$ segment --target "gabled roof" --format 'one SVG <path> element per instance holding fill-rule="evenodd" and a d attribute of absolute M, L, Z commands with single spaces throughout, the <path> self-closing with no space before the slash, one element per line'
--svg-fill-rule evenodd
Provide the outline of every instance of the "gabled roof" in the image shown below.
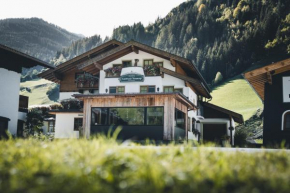
<path fill-rule="evenodd" d="M 33 57 L 16 50 L 6 46 L 0 44 L 0 68 L 4 68 L 10 70 L 20 73 L 22 69 L 22 67 L 26 68 L 30 68 L 39 65 L 44 67 L 53 69 L 55 67 L 45 62 Z"/>
<path fill-rule="evenodd" d="M 222 113 L 226 114 L 234 119 L 235 122 L 242 124 L 244 121 L 243 117 L 242 115 L 237 113 L 221 107 L 215 105 L 210 103 L 205 102 L 203 103 L 204 107 L 207 107 L 213 109 Z"/>
<path fill-rule="evenodd" d="M 114 60 L 135 51 L 137 54 L 140 50 L 151 54 L 171 61 L 172 65 L 179 64 L 189 77 L 197 79 L 201 83 L 205 93 L 201 93 L 204 97 L 211 98 L 210 93 L 210 89 L 202 76 L 195 66 L 188 60 L 184 58 L 170 53 L 162 50 L 157 49 L 141 43 L 131 40 L 129 42 L 109 51 L 99 55 L 96 57 L 86 61 L 78 65 L 78 69 L 83 70 L 92 74 L 98 74 L 102 67 L 104 65 Z"/>
<path fill-rule="evenodd" d="M 288 59 L 272 64 L 268 65 L 264 67 L 253 70 L 242 75 L 244 76 L 244 77 L 252 87 L 255 91 L 262 101 L 264 101 L 264 97 L 265 83 L 269 83 L 272 84 L 272 76 L 275 75 L 288 71 L 290 71 L 290 59 Z"/>
<path fill-rule="evenodd" d="M 89 59 L 97 56 L 102 53 L 106 52 L 117 47 L 121 45 L 123 45 L 123 43 L 116 40 L 111 40 L 107 42 L 102 44 L 101 45 L 90 50 L 78 56 L 59 65 L 54 69 L 52 70 L 48 70 L 38 75 L 38 76 L 54 82 L 59 82 L 58 78 L 55 76 L 61 75 L 61 74 L 76 68 L 77 65 Z"/>

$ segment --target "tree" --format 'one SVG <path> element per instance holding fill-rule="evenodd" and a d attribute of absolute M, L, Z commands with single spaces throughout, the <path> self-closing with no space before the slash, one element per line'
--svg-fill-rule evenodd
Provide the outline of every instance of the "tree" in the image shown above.
<path fill-rule="evenodd" d="M 26 128 L 28 133 L 32 135 L 36 134 L 35 133 L 35 132 L 40 133 L 43 125 L 44 118 L 41 110 L 35 109 L 31 109 L 27 114 Z"/>

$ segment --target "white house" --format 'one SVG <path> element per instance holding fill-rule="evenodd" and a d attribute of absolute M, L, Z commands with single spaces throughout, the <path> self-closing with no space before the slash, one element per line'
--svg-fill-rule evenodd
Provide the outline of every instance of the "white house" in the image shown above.
<path fill-rule="evenodd" d="M 23 96 L 19 96 L 20 83 L 20 79 L 22 68 L 28 68 L 33 67 L 39 65 L 49 68 L 53 69 L 54 67 L 44 62 L 25 54 L 0 44 L 0 89 L 1 93 L 0 98 L 0 138 L 6 135 L 7 128 L 12 135 L 17 135 L 17 133 L 21 133 L 21 130 L 23 130 L 24 123 L 26 116 L 28 105 L 28 97 Z"/>

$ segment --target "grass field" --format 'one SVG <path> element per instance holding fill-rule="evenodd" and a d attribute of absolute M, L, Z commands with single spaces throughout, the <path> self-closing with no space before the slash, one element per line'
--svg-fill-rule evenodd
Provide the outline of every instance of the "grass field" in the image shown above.
<path fill-rule="evenodd" d="M 46 93 L 48 89 L 53 83 L 44 79 L 34 79 L 36 80 L 28 81 L 24 82 L 20 84 L 20 87 L 26 87 L 32 90 L 29 92 L 25 90 L 20 91 L 20 94 L 29 97 L 29 106 L 34 105 L 51 104 L 55 103 L 54 101 L 50 100 L 46 94 Z"/>
<path fill-rule="evenodd" d="M 244 120 L 248 119 L 256 112 L 258 108 L 262 108 L 263 106 L 262 102 L 261 101 L 254 91 L 250 86 L 243 78 L 242 76 L 238 76 L 234 78 L 213 89 L 212 93 L 213 100 L 210 102 L 212 103 L 219 106 L 223 107 L 241 114 L 244 116 Z"/>
<path fill-rule="evenodd" d="M 53 141 L 21 140 L 0 141 L 0 192 L 6 193 L 17 192 L 45 193 L 58 192 L 66 193 L 111 192 L 148 192 L 152 193 L 164 192 L 168 193 L 173 192 L 179 193 L 194 192 L 237 192 L 241 193 L 258 192 L 289 192 L 290 166 L 290 153 L 285 151 L 252 153 L 219 151 L 203 147 L 193 149 L 191 145 L 172 145 L 160 147 L 152 146 L 124 146 L 111 139 L 100 138 L 91 140 L 57 140 Z"/>

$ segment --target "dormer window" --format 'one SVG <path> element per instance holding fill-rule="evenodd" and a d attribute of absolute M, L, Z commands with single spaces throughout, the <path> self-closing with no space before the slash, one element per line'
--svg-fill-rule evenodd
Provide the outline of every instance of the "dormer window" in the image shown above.
<path fill-rule="evenodd" d="M 122 61 L 123 66 L 124 68 L 127 67 L 132 67 L 132 61 L 130 60 L 126 60 L 128 61 Z"/>

